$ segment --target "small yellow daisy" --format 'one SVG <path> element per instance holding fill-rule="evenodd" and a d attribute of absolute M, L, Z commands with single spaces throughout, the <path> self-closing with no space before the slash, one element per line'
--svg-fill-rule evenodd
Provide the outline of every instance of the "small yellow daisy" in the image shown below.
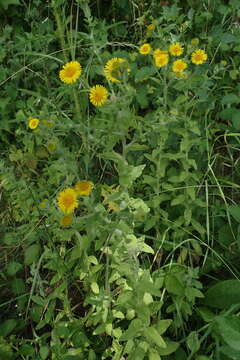
<path fill-rule="evenodd" d="M 168 54 L 168 52 L 164 50 L 162 50 L 158 48 L 154 50 L 153 55 L 155 57 L 160 56 L 158 55 Z"/>
<path fill-rule="evenodd" d="M 82 68 L 80 63 L 77 61 L 73 61 L 69 62 L 64 65 L 63 66 L 62 70 L 60 70 L 59 75 L 61 81 L 68 84 L 76 82 L 77 80 L 80 76 L 82 72 Z"/>
<path fill-rule="evenodd" d="M 199 39 L 196 38 L 191 40 L 191 44 L 195 46 L 199 44 Z"/>
<path fill-rule="evenodd" d="M 47 145 L 47 148 L 50 153 L 51 153 L 55 152 L 57 148 L 57 144 L 53 142 L 49 142 Z"/>
<path fill-rule="evenodd" d="M 108 92 L 106 88 L 104 86 L 100 85 L 96 85 L 90 89 L 89 95 L 90 101 L 94 106 L 102 106 L 106 101 L 108 96 Z"/>
<path fill-rule="evenodd" d="M 37 128 L 39 124 L 39 119 L 35 118 L 31 118 L 30 116 L 28 124 L 29 128 L 33 130 Z"/>
<path fill-rule="evenodd" d="M 208 57 L 204 50 L 199 49 L 197 50 L 196 50 L 192 53 L 191 58 L 192 63 L 196 64 L 194 65 L 199 65 L 204 63 L 204 61 L 205 63 Z"/>
<path fill-rule="evenodd" d="M 91 193 L 93 189 L 93 183 L 85 180 L 79 182 L 75 185 L 74 189 L 77 195 L 82 196 L 82 195 L 87 196 Z"/>
<path fill-rule="evenodd" d="M 49 200 L 45 199 L 41 201 L 39 205 L 40 210 L 41 209 L 45 209 L 47 206 L 48 201 Z"/>
<path fill-rule="evenodd" d="M 151 51 L 151 45 L 147 43 L 143 44 L 139 49 L 139 53 L 143 55 L 148 55 Z"/>
<path fill-rule="evenodd" d="M 152 23 L 153 24 L 148 25 L 147 28 L 148 31 L 154 31 L 156 27 L 156 25 Z"/>
<path fill-rule="evenodd" d="M 60 221 L 60 223 L 62 227 L 67 227 L 71 225 L 73 220 L 72 216 L 68 215 L 66 215 L 62 217 Z"/>
<path fill-rule="evenodd" d="M 57 198 L 58 206 L 64 213 L 68 214 L 73 212 L 74 210 L 78 205 L 77 195 L 73 188 L 68 188 L 59 193 L 59 194 Z"/>
<path fill-rule="evenodd" d="M 163 53 L 161 54 L 160 54 L 156 56 L 154 56 L 155 64 L 158 67 L 163 67 L 167 65 L 169 61 L 169 55 L 167 53 Z"/>
<path fill-rule="evenodd" d="M 178 42 L 171 44 L 169 48 L 169 50 L 170 54 L 174 56 L 178 56 L 182 55 L 183 51 L 183 46 Z"/>
<path fill-rule="evenodd" d="M 173 72 L 177 73 L 181 73 L 186 69 L 187 65 L 187 63 L 185 61 L 181 60 L 177 60 L 173 62 L 172 68 Z"/>
<path fill-rule="evenodd" d="M 114 82 L 120 82 L 123 72 L 130 72 L 130 70 L 127 64 L 127 63 L 126 59 L 122 58 L 112 58 L 105 64 L 104 69 L 104 76 L 105 76 L 107 80 Z"/>

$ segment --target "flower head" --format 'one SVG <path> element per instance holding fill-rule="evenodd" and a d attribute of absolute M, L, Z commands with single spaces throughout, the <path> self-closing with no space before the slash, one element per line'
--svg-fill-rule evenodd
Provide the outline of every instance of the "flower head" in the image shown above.
<path fill-rule="evenodd" d="M 154 31 L 156 27 L 156 25 L 152 23 L 148 25 L 147 28 L 148 31 Z"/>
<path fill-rule="evenodd" d="M 178 42 L 171 44 L 169 48 L 169 51 L 171 55 L 176 56 L 180 56 L 183 52 L 183 46 Z"/>
<path fill-rule="evenodd" d="M 62 217 L 60 221 L 61 226 L 66 227 L 67 227 L 71 225 L 73 220 L 72 216 L 68 215 L 66 215 Z"/>
<path fill-rule="evenodd" d="M 83 195 L 88 196 L 92 192 L 93 186 L 92 182 L 91 182 L 84 180 L 79 182 L 75 185 L 74 189 L 77 195 Z"/>
<path fill-rule="evenodd" d="M 77 61 L 73 61 L 69 62 L 64 65 L 63 66 L 62 70 L 60 70 L 59 75 L 61 81 L 68 84 L 76 82 L 77 80 L 80 76 L 82 72 L 82 68 L 80 63 Z"/>
<path fill-rule="evenodd" d="M 173 62 L 172 68 L 173 72 L 177 73 L 181 73 L 186 69 L 187 65 L 187 63 L 185 61 L 181 60 L 177 60 Z"/>
<path fill-rule="evenodd" d="M 147 43 L 143 44 L 139 49 L 139 53 L 143 55 L 146 55 L 150 53 L 151 51 L 151 45 Z"/>
<path fill-rule="evenodd" d="M 196 50 L 192 53 L 191 58 L 192 63 L 193 63 L 197 65 L 203 64 L 207 59 L 208 57 L 204 50 L 199 49 L 197 50 Z"/>
<path fill-rule="evenodd" d="M 107 80 L 114 82 L 120 82 L 121 77 L 124 72 L 130 72 L 126 59 L 122 58 L 112 58 L 112 59 L 108 61 L 105 65 L 104 70 L 104 74 Z"/>
<path fill-rule="evenodd" d="M 90 102 L 95 106 L 102 106 L 106 101 L 108 96 L 108 92 L 106 88 L 104 86 L 100 85 L 96 85 L 90 89 L 89 98 L 90 98 Z"/>
<path fill-rule="evenodd" d="M 199 44 L 199 39 L 196 38 L 191 40 L 191 44 L 195 46 Z"/>
<path fill-rule="evenodd" d="M 73 212 L 74 210 L 78 205 L 77 195 L 73 188 L 67 188 L 66 189 L 59 193 L 58 197 L 57 198 L 58 206 L 64 213 L 68 214 Z"/>
<path fill-rule="evenodd" d="M 158 67 L 162 67 L 167 65 L 169 61 L 169 56 L 167 52 L 162 52 L 155 55 L 154 54 L 155 65 Z"/>
<path fill-rule="evenodd" d="M 169 53 L 165 50 L 162 50 L 158 48 L 154 50 L 153 54 L 154 58 L 160 55 L 167 54 Z"/>
<path fill-rule="evenodd" d="M 40 210 L 41 209 L 45 209 L 47 206 L 48 201 L 49 200 L 45 199 L 41 201 L 39 205 Z"/>
<path fill-rule="evenodd" d="M 28 124 L 29 128 L 33 130 L 37 128 L 39 124 L 39 119 L 35 118 L 31 118 L 30 116 Z"/>

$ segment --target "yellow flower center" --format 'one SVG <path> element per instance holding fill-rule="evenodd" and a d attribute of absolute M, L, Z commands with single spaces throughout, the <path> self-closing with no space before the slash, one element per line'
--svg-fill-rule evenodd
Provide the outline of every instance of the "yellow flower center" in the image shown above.
<path fill-rule="evenodd" d="M 76 70 L 74 67 L 70 67 L 70 66 L 65 69 L 65 74 L 67 77 L 71 77 L 75 74 Z"/>
<path fill-rule="evenodd" d="M 70 194 L 66 194 L 64 197 L 63 202 L 65 207 L 68 207 L 72 205 L 75 199 Z"/>

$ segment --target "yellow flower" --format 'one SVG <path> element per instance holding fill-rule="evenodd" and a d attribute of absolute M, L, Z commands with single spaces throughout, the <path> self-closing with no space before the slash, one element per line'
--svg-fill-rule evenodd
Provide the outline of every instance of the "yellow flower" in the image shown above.
<path fill-rule="evenodd" d="M 47 148 L 50 153 L 52 153 L 56 151 L 57 147 L 56 143 L 50 142 L 47 144 Z"/>
<path fill-rule="evenodd" d="M 124 71 L 130 72 L 130 69 L 128 68 L 126 59 L 120 58 L 112 58 L 112 59 L 108 61 L 105 65 L 104 70 L 104 74 L 107 80 L 114 82 L 120 82 L 121 76 Z"/>
<path fill-rule="evenodd" d="M 179 56 L 183 53 L 183 49 L 182 45 L 178 42 L 176 43 L 174 43 L 170 45 L 169 50 L 170 54 L 174 56 Z"/>
<path fill-rule="evenodd" d="M 31 118 L 30 116 L 28 124 L 29 128 L 33 130 L 37 128 L 39 124 L 39 119 L 35 118 Z"/>
<path fill-rule="evenodd" d="M 155 64 L 158 67 L 162 67 L 168 64 L 169 58 L 169 57 L 167 53 L 161 53 L 161 54 L 154 56 Z"/>
<path fill-rule="evenodd" d="M 73 212 L 74 210 L 78 205 L 77 195 L 73 188 L 68 188 L 59 193 L 59 194 L 57 198 L 58 206 L 64 213 L 68 214 Z"/>
<path fill-rule="evenodd" d="M 77 61 L 73 61 L 69 62 L 64 65 L 63 66 L 62 70 L 60 70 L 59 75 L 61 81 L 68 84 L 76 82 L 77 80 L 80 76 L 82 72 L 82 68 L 80 63 Z"/>
<path fill-rule="evenodd" d="M 168 52 L 164 50 L 162 50 L 158 48 L 155 50 L 154 51 L 153 56 L 156 57 L 160 55 L 167 54 L 168 54 Z"/>
<path fill-rule="evenodd" d="M 66 227 L 70 226 L 71 225 L 73 220 L 72 216 L 66 215 L 62 217 L 60 221 L 61 226 Z"/>
<path fill-rule="evenodd" d="M 187 63 L 185 61 L 181 60 L 177 60 L 173 62 L 172 68 L 173 72 L 177 73 L 181 73 L 186 69 L 187 65 Z"/>
<path fill-rule="evenodd" d="M 119 205 L 117 203 L 110 201 L 106 204 L 108 205 L 108 209 L 109 213 L 111 211 L 119 211 L 120 209 Z"/>
<path fill-rule="evenodd" d="M 149 25 L 148 24 L 147 29 L 149 31 L 154 31 L 156 27 L 153 23 Z"/>
<path fill-rule="evenodd" d="M 177 78 L 182 79 L 186 79 L 188 76 L 188 74 L 184 72 L 176 72 L 175 75 Z"/>
<path fill-rule="evenodd" d="M 108 96 L 108 92 L 106 88 L 104 86 L 100 85 L 96 85 L 90 89 L 89 98 L 90 98 L 90 102 L 95 106 L 102 106 L 106 101 Z"/>
<path fill-rule="evenodd" d="M 195 46 L 199 44 L 199 39 L 196 38 L 191 40 L 191 44 Z"/>
<path fill-rule="evenodd" d="M 227 65 L 227 61 L 223 60 L 222 59 L 220 63 L 222 66 L 226 66 Z"/>
<path fill-rule="evenodd" d="M 75 185 L 74 189 L 77 195 L 86 195 L 86 196 L 90 195 L 90 192 L 91 194 L 93 188 L 93 184 L 91 182 L 84 180 L 79 182 Z"/>
<path fill-rule="evenodd" d="M 44 200 L 43 199 L 39 205 L 40 210 L 41 209 L 45 209 L 47 207 L 47 203 L 48 201 L 49 200 L 45 199 Z"/>
<path fill-rule="evenodd" d="M 144 44 L 140 47 L 139 52 L 140 54 L 145 55 L 149 54 L 151 51 L 151 45 L 147 43 Z"/>
<path fill-rule="evenodd" d="M 192 53 L 191 58 L 192 63 L 193 63 L 197 65 L 203 64 L 207 59 L 208 57 L 204 50 L 199 49 L 197 50 L 196 50 Z"/>

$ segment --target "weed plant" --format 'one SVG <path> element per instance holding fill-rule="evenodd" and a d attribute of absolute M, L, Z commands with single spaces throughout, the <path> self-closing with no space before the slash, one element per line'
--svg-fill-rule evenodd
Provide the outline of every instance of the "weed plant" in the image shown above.
<path fill-rule="evenodd" d="M 2 24 L 0 80 L 1 86 L 0 180 L 1 202 L 0 228 L 1 242 L 1 288 L 0 359 L 51 360 L 109 359 L 118 360 L 177 360 L 240 359 L 240 332 L 239 313 L 240 305 L 239 264 L 235 261 L 239 255 L 240 208 L 238 204 L 239 160 L 239 16 L 238 1 L 232 0 L 227 4 L 222 0 L 196 2 L 189 0 L 182 5 L 180 1 L 142 2 L 112 0 L 107 2 L 82 0 L 71 1 L 53 0 L 46 2 L 9 0 L 0 2 Z"/>

